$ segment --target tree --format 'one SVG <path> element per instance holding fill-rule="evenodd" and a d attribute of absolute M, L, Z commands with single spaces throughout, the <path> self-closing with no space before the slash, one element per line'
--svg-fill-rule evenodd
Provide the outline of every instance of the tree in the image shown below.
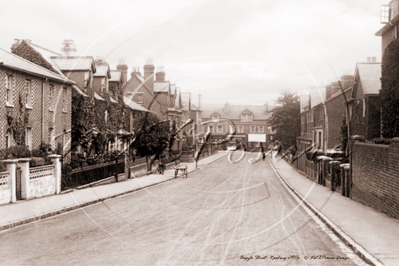
<path fill-rule="evenodd" d="M 153 155 L 157 154 L 158 150 L 164 150 L 168 146 L 169 142 L 169 133 L 170 135 L 169 123 L 160 121 L 156 116 L 150 113 L 146 113 L 136 121 L 135 126 L 138 130 L 136 134 L 136 139 L 132 144 L 131 148 L 135 149 L 138 155 L 144 157 L 148 158 Z"/>
<path fill-rule="evenodd" d="M 300 114 L 300 104 L 299 97 L 297 94 L 290 91 L 283 91 L 278 99 L 276 103 L 281 105 L 274 108 L 272 117 L 270 119 L 270 125 L 275 132 L 276 130 L 275 139 L 280 141 L 283 147 L 283 149 L 296 144 L 296 139 L 300 134 L 301 125 Z"/>

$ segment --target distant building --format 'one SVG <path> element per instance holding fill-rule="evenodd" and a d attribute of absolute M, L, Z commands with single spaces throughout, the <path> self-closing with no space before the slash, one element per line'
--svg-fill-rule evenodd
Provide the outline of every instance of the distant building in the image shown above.
<path fill-rule="evenodd" d="M 212 140 L 224 139 L 228 133 L 229 135 L 229 127 L 230 123 L 227 121 L 232 121 L 235 125 L 236 133 L 233 139 L 228 145 L 234 145 L 241 143 L 248 147 L 255 147 L 259 141 L 248 141 L 252 139 L 264 139 L 266 144 L 275 140 L 274 138 L 275 132 L 272 131 L 267 121 L 272 116 L 272 112 L 274 107 L 267 104 L 263 105 L 231 105 L 227 104 L 202 104 L 202 122 L 211 121 L 204 130 L 205 132 L 209 129 L 212 134 Z"/>

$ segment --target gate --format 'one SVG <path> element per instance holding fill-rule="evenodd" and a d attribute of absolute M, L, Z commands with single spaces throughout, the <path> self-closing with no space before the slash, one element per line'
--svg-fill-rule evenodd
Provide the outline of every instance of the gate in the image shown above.
<path fill-rule="evenodd" d="M 22 198 L 22 193 L 21 176 L 22 172 L 21 167 L 17 166 L 16 169 L 16 198 L 17 200 L 21 200 Z"/>

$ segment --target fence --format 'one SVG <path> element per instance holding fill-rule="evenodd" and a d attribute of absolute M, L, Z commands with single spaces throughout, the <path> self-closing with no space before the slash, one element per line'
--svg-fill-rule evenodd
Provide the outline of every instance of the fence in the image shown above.
<path fill-rule="evenodd" d="M 125 160 L 123 156 L 122 158 L 110 162 L 89 166 L 87 166 L 72 170 L 71 172 L 64 172 L 62 176 L 61 189 L 64 190 L 84 185 L 104 179 L 113 176 L 124 173 L 125 164 Z"/>
<path fill-rule="evenodd" d="M 348 163 L 343 164 L 338 161 L 334 161 L 330 158 L 325 158 L 316 162 L 311 161 L 307 159 L 305 155 L 300 157 L 300 158 L 293 163 L 291 162 L 293 167 L 310 179 L 317 183 L 327 187 L 334 191 L 338 191 L 342 195 L 347 197 L 351 197 L 352 180 L 351 175 L 350 168 L 350 164 Z"/>

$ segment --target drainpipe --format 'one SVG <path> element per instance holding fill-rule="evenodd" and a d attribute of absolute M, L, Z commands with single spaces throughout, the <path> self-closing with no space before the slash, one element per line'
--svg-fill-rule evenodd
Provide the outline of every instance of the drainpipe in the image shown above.
<path fill-rule="evenodd" d="M 41 142 L 43 141 L 44 129 L 44 117 L 45 113 L 44 102 L 44 91 L 45 83 L 49 80 L 46 78 L 44 82 L 42 84 L 42 101 L 41 105 L 42 103 L 41 110 L 42 108 L 41 123 Z"/>

